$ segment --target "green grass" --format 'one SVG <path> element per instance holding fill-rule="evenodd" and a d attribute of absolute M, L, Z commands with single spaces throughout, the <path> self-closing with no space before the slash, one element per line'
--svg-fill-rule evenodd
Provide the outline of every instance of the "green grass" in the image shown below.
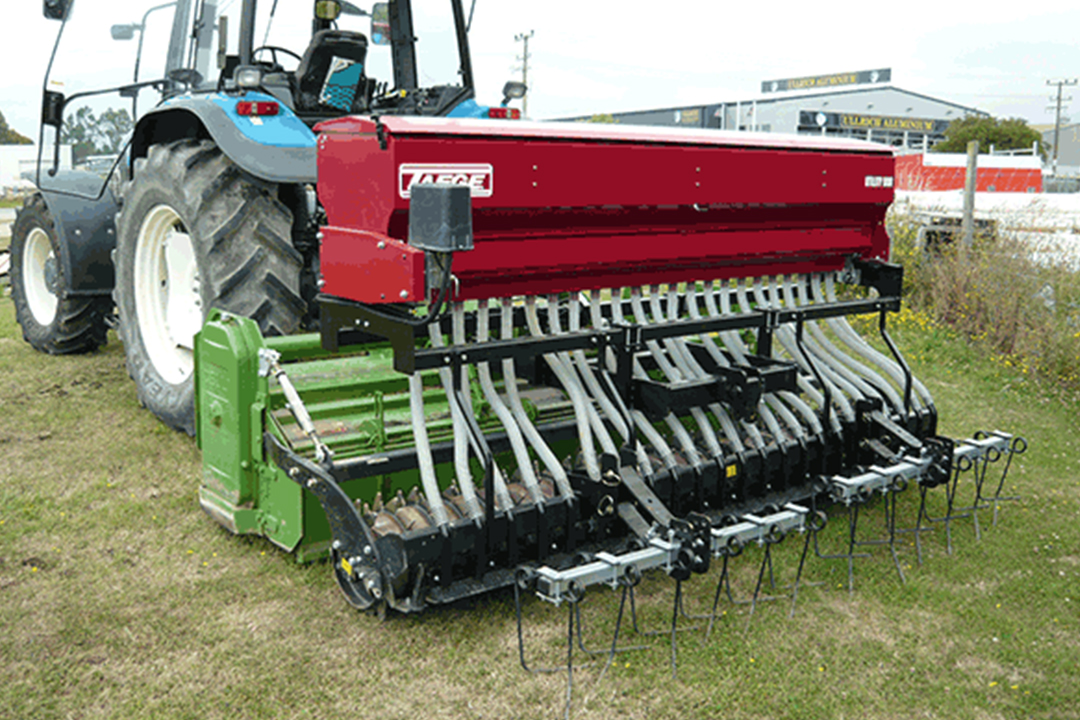
<path fill-rule="evenodd" d="M 346 607 L 325 564 L 301 566 L 266 542 L 227 535 L 197 508 L 200 461 L 193 441 L 165 429 L 139 407 L 116 339 L 96 355 L 68 358 L 37 355 L 22 341 L 9 298 L 0 298 L 0 658 L 0 718 L 485 718 L 562 716 L 566 675 L 530 675 L 518 667 L 513 599 L 505 593 L 386 622 Z M 1002 507 L 996 528 L 984 512 L 980 542 L 969 519 L 954 523 L 954 555 L 947 556 L 942 528 L 924 537 L 924 562 L 920 567 L 909 544 L 900 550 L 908 582 L 902 586 L 884 549 L 857 563 L 854 595 L 845 591 L 846 564 L 811 558 L 805 579 L 825 584 L 803 588 L 794 620 L 786 602 L 761 603 L 750 621 L 747 606 L 722 604 L 724 612 L 708 644 L 700 631 L 680 633 L 678 680 L 671 679 L 667 638 L 647 638 L 650 650 L 622 654 L 601 679 L 598 664 L 575 673 L 574 718 L 1080 718 L 1080 581 L 1080 455 L 1076 433 L 1079 399 L 983 356 L 945 330 L 925 326 L 908 314 L 893 334 L 937 399 L 945 433 L 961 437 L 983 427 L 1026 434 L 1032 449 L 1018 461 L 1006 490 L 1023 498 Z M 553 665 L 564 659 L 566 612 L 529 598 L 523 608 L 531 663 Z M 668 624 L 673 583 L 663 576 L 649 576 L 638 591 L 642 626 L 658 630 Z M 589 645 L 601 646 L 611 635 L 618 596 L 595 588 L 583 603 Z M 751 548 L 733 564 L 735 593 L 750 594 L 761 552 Z M 687 605 L 693 612 L 707 608 L 719 572 L 687 583 Z M 779 580 L 791 580 L 802 539 L 794 536 L 776 548 Z M 834 507 L 821 544 L 836 551 L 844 534 L 842 510 Z M 902 520 L 911 522 L 918 494 L 910 489 L 901 499 Z M 862 528 L 880 530 L 880 506 L 865 512 Z"/>
<path fill-rule="evenodd" d="M 0 198 L 0 208 L 21 208 L 23 204 L 23 199 L 6 199 Z"/>

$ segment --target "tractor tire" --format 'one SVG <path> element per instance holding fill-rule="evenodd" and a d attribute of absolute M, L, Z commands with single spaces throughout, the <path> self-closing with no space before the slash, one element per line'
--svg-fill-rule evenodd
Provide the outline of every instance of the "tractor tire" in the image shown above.
<path fill-rule="evenodd" d="M 210 140 L 188 140 L 150 146 L 146 157 L 136 159 L 131 180 L 123 186 L 120 212 L 117 216 L 116 281 L 115 296 L 129 374 L 135 381 L 140 402 L 169 426 L 193 435 L 195 431 L 194 400 L 194 338 L 212 307 L 256 320 L 264 336 L 291 333 L 297 329 L 306 309 L 299 290 L 303 257 L 291 244 L 292 212 L 277 199 L 277 186 L 246 174 Z"/>
<path fill-rule="evenodd" d="M 16 313 L 16 318 L 22 329 L 24 339 L 39 352 L 57 355 L 89 352 L 107 343 L 107 328 L 106 320 L 112 309 L 112 300 L 107 296 L 73 296 L 68 293 L 58 233 L 43 197 L 35 193 L 26 200 L 12 227 L 10 250 L 11 267 L 10 271 L 11 291 Z"/>

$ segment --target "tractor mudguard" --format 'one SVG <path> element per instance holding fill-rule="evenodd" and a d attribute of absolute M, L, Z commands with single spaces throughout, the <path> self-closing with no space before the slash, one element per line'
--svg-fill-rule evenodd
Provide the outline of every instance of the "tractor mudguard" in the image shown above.
<path fill-rule="evenodd" d="M 241 96 L 215 94 L 174 98 L 146 114 L 138 123 L 132 143 L 132 159 L 145 156 L 150 145 L 188 137 L 207 136 L 216 143 L 223 153 L 245 171 L 259 178 L 278 183 L 315 183 L 317 176 L 315 135 L 296 115 L 274 97 L 260 93 L 248 92 Z M 237 103 L 244 102 L 271 102 L 278 105 L 278 114 L 252 117 L 239 115 L 236 110 Z"/>
<path fill-rule="evenodd" d="M 114 271 L 110 255 L 116 244 L 115 217 L 118 210 L 118 202 L 109 187 L 101 188 L 106 181 L 94 173 L 78 171 L 60 171 L 54 176 L 41 178 L 41 192 L 56 227 L 68 294 L 79 296 L 109 295 L 114 287 Z"/>

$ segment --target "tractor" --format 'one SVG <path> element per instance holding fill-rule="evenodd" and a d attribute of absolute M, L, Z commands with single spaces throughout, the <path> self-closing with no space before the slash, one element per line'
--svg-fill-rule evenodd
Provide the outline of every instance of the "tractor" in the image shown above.
<path fill-rule="evenodd" d="M 280 17 L 306 3 L 269 3 L 192 0 L 124 5 L 125 14 L 146 10 L 140 22 L 108 27 L 115 42 L 139 38 L 132 79 L 117 77 L 117 85 L 65 95 L 53 88 L 56 74 L 78 73 L 83 64 L 80 41 L 96 44 L 103 39 L 80 36 L 83 27 L 105 33 L 105 20 L 94 16 L 91 1 L 44 0 L 44 16 L 62 22 L 43 90 L 42 149 L 51 135 L 55 156 L 38 159 L 37 193 L 28 199 L 12 229 L 12 294 L 24 338 L 37 350 L 53 354 L 87 352 L 105 343 L 108 327 L 115 324 L 142 404 L 170 426 L 194 435 L 194 338 L 212 307 L 256 319 L 264 335 L 285 335 L 318 325 L 318 229 L 324 217 L 317 197 L 316 123 L 351 113 L 464 118 L 520 118 L 508 101 L 525 93 L 522 83 L 507 83 L 503 105 L 488 108 L 475 102 L 466 13 L 461 0 L 394 0 L 362 9 L 346 1 L 316 0 L 308 18 Z M 104 179 L 99 172 L 58 170 L 64 116 L 75 102 L 99 103 L 111 97 L 130 101 L 135 122 L 129 142 Z M 166 51 L 163 65 L 143 60 L 143 51 L 160 39 Z M 240 14 L 235 30 L 226 10 Z M 147 94 L 157 102 L 146 108 Z"/>

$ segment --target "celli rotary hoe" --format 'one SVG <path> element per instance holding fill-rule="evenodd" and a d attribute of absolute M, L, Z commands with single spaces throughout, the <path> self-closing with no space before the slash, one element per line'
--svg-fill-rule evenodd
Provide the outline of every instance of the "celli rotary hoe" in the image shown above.
<path fill-rule="evenodd" d="M 958 442 L 938 435 L 937 409 L 887 333 L 887 317 L 899 309 L 903 269 L 890 263 L 884 217 L 893 197 L 893 155 L 889 147 L 849 140 L 764 134 L 525 122 L 506 104 L 526 89 L 510 83 L 502 107 L 474 102 L 467 16 L 461 0 L 396 0 L 364 9 L 336 0 L 315 1 L 309 44 L 291 71 L 278 62 L 293 54 L 283 44 L 254 46 L 296 23 L 257 23 L 256 0 L 243 0 L 236 48 L 223 13 L 212 0 L 182 0 L 148 8 L 140 24 L 112 26 L 115 40 L 151 32 L 153 13 L 173 13 L 163 77 L 129 82 L 101 91 L 43 94 L 43 126 L 59 141 L 65 108 L 72 100 L 111 93 L 132 99 L 133 138 L 108 177 L 58 170 L 59 149 L 12 230 L 13 300 L 27 341 L 49 353 L 89 351 L 105 342 L 108 325 L 118 327 L 141 402 L 170 426 L 195 433 L 204 462 L 199 501 L 209 516 L 233 533 L 261 535 L 305 561 L 326 557 L 347 601 L 356 608 L 413 612 L 508 586 L 573 610 L 590 585 L 632 589 L 645 570 L 661 570 L 676 579 L 672 642 L 682 583 L 722 561 L 716 600 L 727 585 L 727 562 L 749 544 L 766 548 L 753 601 L 757 601 L 771 546 L 790 533 L 804 533 L 803 562 L 825 519 L 818 503 L 830 501 L 848 512 L 846 559 L 852 585 L 860 506 L 884 497 L 888 547 L 902 579 L 896 535 L 921 530 L 998 506 L 1012 457 L 1026 449 L 1023 439 L 994 430 Z M 916 528 L 897 529 L 896 497 L 911 484 L 920 490 Z M 879 342 L 869 343 L 847 319 L 876 315 Z M 45 16 L 68 23 L 73 0 L 44 0 Z M 935 487 L 945 493 L 946 512 L 932 518 L 926 498 Z M 337 26 L 349 16 L 369 17 L 370 36 Z M 162 99 L 138 116 L 138 96 L 153 89 Z M 974 500 L 959 501 L 961 477 L 973 478 Z"/>

